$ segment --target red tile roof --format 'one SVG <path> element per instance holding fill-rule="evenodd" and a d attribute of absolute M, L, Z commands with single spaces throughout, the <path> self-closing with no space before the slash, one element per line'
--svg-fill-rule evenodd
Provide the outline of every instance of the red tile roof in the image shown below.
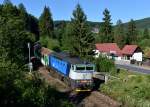
<path fill-rule="evenodd" d="M 127 55 L 132 55 L 138 47 L 137 45 L 125 45 L 123 49 L 122 50 L 122 54 Z"/>
<path fill-rule="evenodd" d="M 117 45 L 116 43 L 97 43 L 96 45 L 96 49 L 100 51 L 100 52 L 113 53 L 114 52 L 117 56 L 121 56 L 122 54 L 120 49 Z"/>

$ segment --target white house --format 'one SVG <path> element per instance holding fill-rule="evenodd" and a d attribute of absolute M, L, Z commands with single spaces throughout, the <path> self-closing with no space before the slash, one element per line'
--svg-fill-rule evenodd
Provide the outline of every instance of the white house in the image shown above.
<path fill-rule="evenodd" d="M 99 57 L 100 53 L 102 56 L 105 56 L 111 59 L 117 60 L 121 60 L 122 56 L 121 50 L 120 49 L 117 45 L 116 43 L 98 43 L 94 46 L 96 46 L 95 54 L 96 53 L 95 57 Z"/>
<path fill-rule="evenodd" d="M 96 48 L 95 52 L 96 54 L 95 56 L 96 58 L 100 56 L 99 55 L 105 56 L 111 59 L 114 59 L 117 63 L 119 60 L 119 63 L 131 63 L 131 60 L 135 60 L 136 62 L 140 64 L 142 62 L 143 58 L 143 52 L 140 47 L 139 47 L 136 45 L 125 45 L 123 49 L 121 51 L 120 49 L 117 45 L 116 43 L 99 43 L 95 44 Z"/>
<path fill-rule="evenodd" d="M 143 51 L 140 49 L 141 48 L 136 45 L 125 45 L 123 49 L 122 50 L 122 54 L 123 58 L 121 59 L 129 61 L 134 60 L 138 62 L 142 62 L 143 58 L 142 60 L 143 56 Z"/>

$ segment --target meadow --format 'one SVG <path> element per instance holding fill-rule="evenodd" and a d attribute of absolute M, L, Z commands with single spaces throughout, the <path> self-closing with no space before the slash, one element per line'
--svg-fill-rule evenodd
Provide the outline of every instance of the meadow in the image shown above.
<path fill-rule="evenodd" d="M 120 70 L 120 72 L 118 73 L 114 73 L 110 74 L 118 78 L 110 78 L 106 84 L 101 85 L 100 90 L 102 92 L 110 96 L 116 100 L 122 103 L 123 107 L 150 107 L 150 75 L 141 74 L 133 73 L 129 72 L 125 70 Z"/>

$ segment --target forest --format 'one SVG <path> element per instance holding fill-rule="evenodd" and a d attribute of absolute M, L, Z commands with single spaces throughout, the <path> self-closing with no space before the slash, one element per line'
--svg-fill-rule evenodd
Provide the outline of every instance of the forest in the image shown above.
<path fill-rule="evenodd" d="M 46 107 L 50 106 L 53 107 L 59 107 L 72 106 L 72 104 L 68 102 L 68 101 L 64 95 L 63 95 L 54 88 L 48 85 L 42 80 L 40 79 L 38 73 L 34 72 L 30 75 L 27 67 L 28 55 L 28 49 L 27 44 L 28 42 L 33 43 L 39 39 L 38 19 L 36 18 L 32 15 L 28 13 L 27 12 L 23 4 L 19 4 L 18 6 L 13 5 L 10 0 L 4 0 L 4 3 L 0 5 L 0 106 L 3 107 Z"/>
<path fill-rule="evenodd" d="M 0 103 L 1 107 L 8 107 L 12 106 L 19 107 L 49 107 L 47 106 L 56 107 L 66 107 L 73 106 L 64 96 L 52 87 L 47 85 L 45 82 L 40 79 L 38 73 L 29 74 L 27 69 L 28 57 L 28 48 L 26 44 L 30 42 L 33 47 L 34 42 L 38 41 L 44 46 L 50 49 L 57 51 L 68 51 L 72 54 L 81 57 L 82 59 L 92 61 L 93 59 L 93 54 L 92 50 L 94 49 L 95 43 L 100 42 L 115 42 L 122 48 L 126 44 L 137 44 L 145 50 L 150 49 L 150 36 L 148 28 L 141 29 L 137 29 L 135 21 L 131 19 L 126 28 L 122 21 L 118 19 L 116 26 L 113 25 L 111 21 L 111 16 L 109 10 L 105 9 L 103 13 L 103 22 L 97 24 L 98 30 L 99 28 L 99 33 L 93 33 L 91 30 L 94 24 L 87 21 L 87 17 L 82 8 L 78 3 L 72 14 L 73 17 L 68 22 L 64 21 L 60 21 L 59 23 L 55 23 L 55 21 L 53 21 L 52 14 L 49 7 L 45 6 L 42 13 L 40 17 L 38 18 L 28 13 L 24 5 L 21 3 L 17 6 L 12 4 L 10 0 L 4 0 L 3 4 L 0 4 L 0 97 Z M 113 62 L 104 59 L 103 69 L 105 71 L 109 70 L 107 66 Z"/>

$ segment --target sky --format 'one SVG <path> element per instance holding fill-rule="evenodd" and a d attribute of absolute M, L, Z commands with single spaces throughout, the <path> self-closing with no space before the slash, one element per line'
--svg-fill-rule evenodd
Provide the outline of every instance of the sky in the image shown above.
<path fill-rule="evenodd" d="M 87 20 L 97 22 L 101 22 L 103 17 L 103 14 L 102 14 L 105 8 L 106 8 L 110 11 L 112 22 L 115 24 L 118 19 L 120 19 L 124 22 L 128 22 L 130 19 L 134 19 L 134 20 L 150 17 L 150 0 L 11 0 L 12 3 L 16 5 L 20 4 L 18 3 L 23 3 L 26 8 L 27 12 L 32 14 L 36 17 L 37 17 L 38 19 L 41 14 L 45 5 L 49 7 L 51 11 L 53 19 L 56 20 L 70 20 L 72 16 L 72 13 L 78 3 L 79 3 L 87 16 Z M 0 0 L 1 5 L 2 4 L 4 0 Z"/>

